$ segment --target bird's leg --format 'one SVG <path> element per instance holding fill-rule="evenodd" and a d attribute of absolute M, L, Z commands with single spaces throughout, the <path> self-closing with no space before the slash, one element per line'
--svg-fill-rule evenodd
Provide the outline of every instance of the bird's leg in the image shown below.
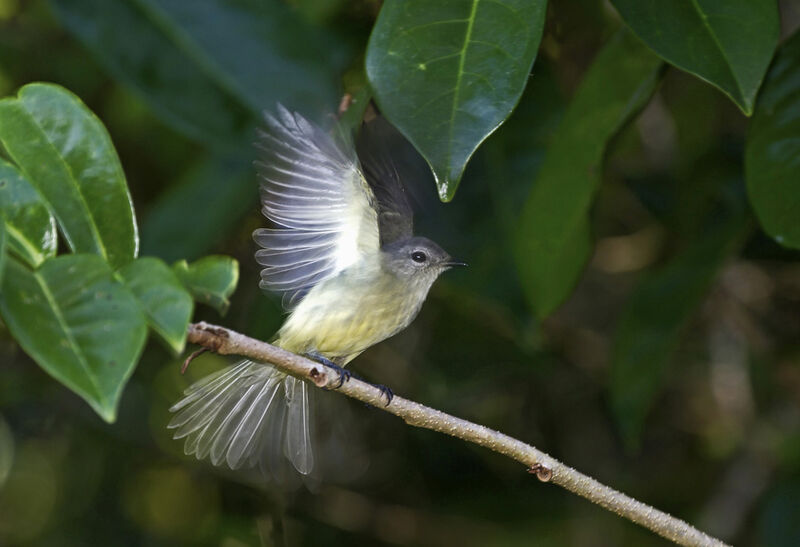
<path fill-rule="evenodd" d="M 386 397 L 387 401 L 386 406 L 390 404 L 393 398 L 393 391 L 387 386 L 370 382 L 351 372 L 340 366 L 331 360 L 316 352 L 308 352 L 305 356 L 320 363 L 325 366 L 334 370 L 339 374 L 339 382 L 334 388 L 338 388 L 342 386 L 344 382 L 354 378 L 363 381 L 380 390 L 382 395 Z"/>
<path fill-rule="evenodd" d="M 345 381 L 347 381 L 352 377 L 352 373 L 331 360 L 316 352 L 310 352 L 305 354 L 305 356 L 320 363 L 325 366 L 334 370 L 339 374 L 339 381 L 335 388 L 341 387 Z"/>

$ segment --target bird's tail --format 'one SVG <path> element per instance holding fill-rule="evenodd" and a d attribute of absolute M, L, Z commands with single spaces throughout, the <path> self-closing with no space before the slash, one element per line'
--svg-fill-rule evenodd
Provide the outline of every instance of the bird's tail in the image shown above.
<path fill-rule="evenodd" d="M 306 383 L 284 374 L 271 366 L 250 361 L 243 361 L 202 379 L 184 391 L 184 398 L 169 409 L 175 414 L 167 427 L 176 429 L 174 439 L 185 438 L 185 454 L 193 454 L 199 459 L 209 458 L 214 465 L 226 464 L 232 469 L 257 466 L 274 476 L 276 467 L 288 459 L 299 473 L 307 476 L 315 465 L 311 444 L 311 390 Z"/>

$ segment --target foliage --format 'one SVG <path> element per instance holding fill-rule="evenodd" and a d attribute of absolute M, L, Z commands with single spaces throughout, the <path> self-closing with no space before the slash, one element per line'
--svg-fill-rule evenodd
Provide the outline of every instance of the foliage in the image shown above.
<path fill-rule="evenodd" d="M 192 295 L 223 310 L 221 303 L 236 285 L 237 262 L 225 257 L 206 257 L 201 267 L 188 269 L 183 261 L 177 265 L 177 276 L 159 258 L 138 258 L 137 227 L 124 175 L 105 127 L 76 97 L 56 85 L 32 84 L 23 87 L 16 97 L 0 100 L 0 141 L 17 166 L 3 162 L 3 227 L 0 249 L 5 273 L 0 294 L 0 314 L 13 337 L 42 368 L 86 400 L 107 421 L 114 422 L 122 391 L 143 349 L 149 324 L 176 353 L 182 351 L 192 310 Z M 55 217 L 73 255 L 56 256 Z M 12 233 L 14 243 L 5 257 L 5 233 Z"/>
<path fill-rule="evenodd" d="M 226 326 L 266 340 L 283 319 L 277 303 L 259 292 L 250 233 L 260 226 L 251 142 L 262 112 L 280 102 L 326 124 L 345 91 L 353 100 L 341 122 L 356 128 L 370 98 L 411 143 L 397 155 L 408 168 L 409 192 L 418 203 L 417 230 L 471 264 L 467 271 L 446 273 L 409 330 L 364 354 L 353 365 L 405 395 L 518 436 L 613 485 L 739 544 L 792 545 L 796 540 L 791 501 L 800 495 L 798 436 L 798 250 L 800 246 L 800 31 L 800 12 L 787 0 L 684 1 L 506 0 L 202 0 L 0 0 L 0 533 L 1 544 L 233 544 L 284 539 L 289 544 L 527 544 L 607 543 L 647 545 L 657 541 L 634 528 L 520 478 L 520 470 L 481 450 L 471 450 L 353 406 L 324 413 L 344 445 L 327 453 L 326 482 L 318 492 L 275 501 L 205 466 L 191 467 L 165 433 L 166 410 L 188 382 L 227 363 L 211 354 L 194 361 L 185 380 L 177 373 L 188 321 L 224 317 Z M 42 376 L 32 362 L 85 400 L 112 427 L 101 423 L 81 401 Z"/>

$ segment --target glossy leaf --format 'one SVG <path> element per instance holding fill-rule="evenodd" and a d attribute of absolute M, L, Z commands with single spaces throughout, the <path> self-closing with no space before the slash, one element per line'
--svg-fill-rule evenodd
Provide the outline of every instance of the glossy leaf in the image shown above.
<path fill-rule="evenodd" d="M 0 218 L 4 218 L 7 226 L 9 249 L 31 266 L 36 267 L 48 257 L 55 255 L 57 248 L 57 237 L 55 220 L 49 211 L 46 203 L 34 187 L 15 166 L 0 158 Z"/>
<path fill-rule="evenodd" d="M 479 144 L 505 120 L 518 101 L 526 84 L 540 42 L 546 7 L 546 0 L 443 0 L 433 3 L 423 0 L 387 0 L 383 4 L 369 42 L 366 60 L 367 74 L 382 112 L 415 146 L 430 164 L 437 182 L 440 198 L 446 201 L 452 199 L 467 162 Z"/>
<path fill-rule="evenodd" d="M 173 271 L 161 260 L 151 257 L 144 257 L 138 259 L 119 270 L 118 275 L 136 297 L 147 318 L 148 323 L 159 336 L 165 341 L 175 354 L 179 354 L 184 350 L 187 333 L 187 327 L 193 313 L 193 301 L 191 296 Z"/>
<path fill-rule="evenodd" d="M 698 307 L 722 264 L 742 243 L 751 226 L 741 200 L 730 202 L 728 211 L 716 212 L 714 224 L 697 234 L 692 242 L 661 268 L 644 277 L 632 294 L 618 325 L 611 353 L 611 405 L 624 437 L 630 446 L 636 446 L 647 415 L 658 392 L 673 350 L 678 343 L 683 327 Z"/>
<path fill-rule="evenodd" d="M 530 304 L 539 318 L 547 317 L 568 296 L 588 258 L 591 248 L 587 215 L 601 178 L 604 151 L 610 138 L 646 104 L 659 82 L 662 64 L 656 56 L 627 32 L 621 32 L 610 41 L 598 55 L 577 91 L 553 137 L 542 165 L 524 206 L 517 233 L 515 254 L 520 278 Z"/>
<path fill-rule="evenodd" d="M 212 255 L 203 258 L 191 264 L 187 264 L 186 260 L 181 260 L 173 265 L 173 270 L 186 288 L 190 291 L 196 301 L 207 304 L 213 307 L 221 314 L 225 314 L 230 304 L 229 299 L 236 287 L 238 280 L 238 262 L 234 259 L 226 256 Z"/>
<path fill-rule="evenodd" d="M 649 46 L 668 62 L 713 84 L 727 94 L 747 115 L 751 114 L 758 90 L 778 42 L 780 23 L 776 0 L 612 0 L 613 4 L 633 31 Z"/>
<path fill-rule="evenodd" d="M 67 29 L 78 37 L 112 76 L 132 88 L 149 103 L 159 117 L 189 137 L 228 151 L 248 152 L 254 126 L 262 109 L 272 108 L 277 101 L 307 113 L 330 110 L 336 101 L 336 77 L 347 58 L 347 49 L 319 29 L 303 23 L 296 14 L 278 0 L 195 1 L 140 0 L 122 2 L 103 0 L 51 0 L 57 14 Z"/>
<path fill-rule="evenodd" d="M 52 376 L 86 400 L 101 417 L 110 423 L 114 421 L 123 387 L 133 371 L 146 339 L 147 326 L 136 299 L 126 287 L 116 280 L 109 266 L 101 257 L 90 254 L 73 254 L 47 259 L 38 270 L 32 271 L 12 258 L 8 258 L 0 298 L 0 313 L 10 332 L 27 354 Z"/>
<path fill-rule="evenodd" d="M 229 159 L 209 158 L 201 161 L 154 202 L 142 222 L 142 252 L 169 261 L 185 258 L 192 260 L 205 254 L 232 232 L 240 228 L 242 219 L 249 212 L 258 211 L 258 187 L 250 162 Z"/>
<path fill-rule="evenodd" d="M 775 60 L 764 84 L 748 134 L 745 162 L 747 183 L 749 196 L 763 229 L 778 242 L 787 247 L 800 248 L 800 115 L 800 31 L 785 42 Z"/>
<path fill-rule="evenodd" d="M 103 125 L 76 96 L 61 87 L 50 84 L 29 84 L 20 90 L 17 98 L 0 99 L 0 140 L 16 164 L 49 204 L 71 249 L 76 252 L 90 252 L 103 256 L 115 269 L 129 262 L 137 255 L 138 237 L 133 208 L 126 181 L 115 150 Z"/>

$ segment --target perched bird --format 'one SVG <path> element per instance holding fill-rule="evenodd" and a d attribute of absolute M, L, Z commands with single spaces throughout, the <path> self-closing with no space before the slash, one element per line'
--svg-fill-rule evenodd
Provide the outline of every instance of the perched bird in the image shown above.
<path fill-rule="evenodd" d="M 435 279 L 450 266 L 462 265 L 431 240 L 413 236 L 412 211 L 389 154 L 376 143 L 368 123 L 359 141 L 360 162 L 351 140 L 338 133 L 331 134 L 279 105 L 275 116 L 265 113 L 267 131 L 260 132 L 257 146 L 264 154 L 256 164 L 261 185 L 262 212 L 275 226 L 255 231 L 254 240 L 263 248 L 254 255 L 262 266 L 260 287 L 281 294 L 284 308 L 290 312 L 274 341 L 279 347 L 308 356 L 340 371 L 342 381 L 349 377 L 342 368 L 366 349 L 405 328 L 416 317 Z M 176 439 L 185 438 L 185 452 L 201 459 L 208 457 L 214 465 L 226 464 L 233 469 L 258 466 L 268 471 L 276 459 L 287 458 L 300 474 L 309 474 L 314 466 L 310 422 L 309 385 L 266 364 L 244 361 L 194 383 L 170 410 L 176 414 L 169 425 Z M 384 388 L 388 403 L 392 392 Z"/>

